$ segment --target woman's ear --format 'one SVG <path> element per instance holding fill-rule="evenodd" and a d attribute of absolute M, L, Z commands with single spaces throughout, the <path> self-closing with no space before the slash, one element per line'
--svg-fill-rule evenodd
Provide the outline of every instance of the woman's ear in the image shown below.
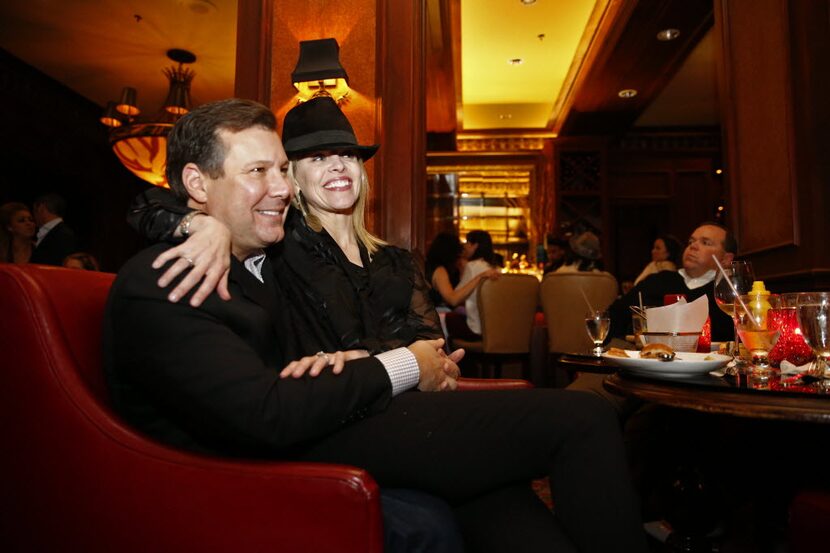
<path fill-rule="evenodd" d="M 198 203 L 203 204 L 207 202 L 208 195 L 206 177 L 195 163 L 190 162 L 186 164 L 182 171 L 182 181 L 189 196 Z"/>

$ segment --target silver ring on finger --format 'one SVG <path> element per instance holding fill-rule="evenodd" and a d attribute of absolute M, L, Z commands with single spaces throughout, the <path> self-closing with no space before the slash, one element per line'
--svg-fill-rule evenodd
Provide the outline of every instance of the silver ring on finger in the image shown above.
<path fill-rule="evenodd" d="M 194 266 L 194 262 L 192 258 L 186 257 L 183 258 L 188 262 L 189 266 L 193 267 Z"/>
<path fill-rule="evenodd" d="M 316 356 L 319 358 L 325 358 L 327 364 L 330 363 L 330 359 L 328 354 L 323 351 L 320 351 L 316 353 Z"/>

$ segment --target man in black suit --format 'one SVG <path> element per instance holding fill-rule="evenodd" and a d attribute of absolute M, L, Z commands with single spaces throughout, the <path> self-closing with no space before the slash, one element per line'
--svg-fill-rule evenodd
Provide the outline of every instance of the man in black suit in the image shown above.
<path fill-rule="evenodd" d="M 168 292 L 155 284 L 165 268 L 153 269 L 150 263 L 167 247 L 159 244 L 140 253 L 122 268 L 111 290 L 104 327 L 105 367 L 114 405 L 128 421 L 162 441 L 200 451 L 230 455 L 292 459 L 350 464 L 367 469 L 382 487 L 414 488 L 439 496 L 452 503 L 469 550 L 627 552 L 645 551 L 645 541 L 627 473 L 617 421 L 609 408 L 591 395 L 555 390 L 452 393 L 433 393 L 455 388 L 456 364 L 441 353 L 442 340 L 422 341 L 372 357 L 360 357 L 355 353 L 320 354 L 299 360 L 310 371 L 281 376 L 279 370 L 294 352 L 292 326 L 262 249 L 281 240 L 291 188 L 286 178 L 288 162 L 276 131 L 276 119 L 266 107 L 245 100 L 228 100 L 198 107 L 180 120 L 168 137 L 167 176 L 173 190 L 187 199 L 189 207 L 207 212 L 229 228 L 233 237 L 228 301 L 213 292 L 199 308 L 167 301 Z M 555 516 L 534 496 L 527 482 L 550 474 Z"/>
<path fill-rule="evenodd" d="M 36 198 L 33 204 L 33 215 L 38 228 L 36 239 L 36 245 L 30 260 L 31 263 L 62 266 L 65 257 L 78 250 L 76 237 L 73 231 L 63 220 L 67 202 L 60 196 L 53 193 L 47 193 Z"/>

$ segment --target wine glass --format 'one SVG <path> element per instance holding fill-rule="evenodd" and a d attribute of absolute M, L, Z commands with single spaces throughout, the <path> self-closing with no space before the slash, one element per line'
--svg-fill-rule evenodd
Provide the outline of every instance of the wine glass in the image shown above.
<path fill-rule="evenodd" d="M 750 306 L 746 311 L 736 299 L 734 317 L 736 332 L 751 356 L 751 364 L 747 372 L 748 382 L 755 387 L 767 386 L 774 371 L 769 359 L 769 353 L 773 348 L 781 333 L 780 329 L 767 327 L 767 312 L 760 308 L 756 310 L 752 304 L 753 295 L 741 295 L 744 306 Z"/>
<path fill-rule="evenodd" d="M 585 317 L 586 330 L 594 345 L 593 354 L 600 357 L 602 353 L 602 345 L 610 329 L 610 317 L 607 311 L 597 310 L 592 310 L 587 313 Z"/>
<path fill-rule="evenodd" d="M 830 292 L 799 293 L 797 300 L 797 315 L 800 329 L 805 340 L 816 355 L 816 361 L 808 373 L 812 376 L 823 378 L 828 377 L 828 362 L 830 358 L 830 328 L 828 328 L 828 319 L 830 319 Z"/>
<path fill-rule="evenodd" d="M 750 293 L 755 278 L 751 263 L 747 261 L 734 261 L 724 267 L 724 273 L 717 272 L 714 287 L 714 295 L 717 306 L 725 313 L 735 320 L 736 294 L 729 285 L 730 281 L 739 295 Z M 734 339 L 732 351 L 730 352 L 733 357 L 733 364 L 727 368 L 726 373 L 732 375 L 738 374 L 745 364 L 739 357 L 739 339 L 737 325 L 734 330 Z"/>

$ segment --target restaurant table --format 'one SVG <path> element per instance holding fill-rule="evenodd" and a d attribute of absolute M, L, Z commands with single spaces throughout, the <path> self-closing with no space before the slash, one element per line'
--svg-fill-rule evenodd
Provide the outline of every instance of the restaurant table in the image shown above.
<path fill-rule="evenodd" d="M 745 377 L 718 377 L 707 374 L 685 378 L 664 379 L 640 376 L 622 371 L 611 375 L 603 381 L 605 388 L 614 393 L 634 397 L 649 402 L 673 407 L 691 409 L 703 412 L 723 414 L 760 419 L 769 419 L 824 423 L 830 423 L 830 394 L 823 392 L 819 385 L 800 386 L 792 383 L 795 378 L 785 378 L 772 384 L 771 389 L 755 389 L 746 385 Z"/>
<path fill-rule="evenodd" d="M 775 531 L 781 520 L 774 515 L 785 510 L 793 492 L 823 486 L 804 470 L 792 472 L 793 467 L 807 467 L 799 459 L 815 459 L 827 434 L 825 425 L 830 423 L 830 392 L 818 382 L 802 386 L 795 376 L 774 380 L 768 389 L 757 389 L 747 386 L 746 377 L 719 377 L 709 374 L 680 378 L 657 378 L 637 375 L 617 368 L 604 360 L 572 358 L 565 359 L 566 365 L 575 370 L 606 371 L 611 373 L 603 381 L 604 387 L 610 392 L 666 407 L 715 415 L 727 415 L 727 419 L 713 419 L 708 429 L 718 428 L 734 416 L 735 423 L 744 425 L 727 427 L 726 435 L 730 441 L 744 437 L 733 449 L 739 451 L 738 457 L 721 457 L 718 445 L 709 452 L 717 452 L 714 459 L 721 477 L 712 496 L 725 493 L 736 503 L 738 498 L 753 505 L 749 512 L 753 513 L 750 535 L 757 535 L 757 541 L 782 539 Z M 677 550 L 706 552 L 722 550 L 719 541 L 691 531 L 674 537 L 685 547 Z M 702 489 L 713 489 L 712 465 L 705 463 L 706 454 L 690 464 L 700 479 L 691 483 L 708 482 Z M 700 428 L 701 419 L 693 419 L 693 423 L 680 427 L 674 436 L 681 440 L 697 429 L 703 437 L 688 446 L 691 450 L 705 442 L 708 431 Z M 704 510 L 691 499 L 678 496 L 677 501 L 688 501 L 692 506 L 683 511 L 687 525 Z M 800 520 L 794 527 L 790 518 L 789 535 L 803 532 L 813 523 Z M 789 477 L 806 474 L 788 488 L 784 485 Z M 733 466 L 736 470 L 724 474 L 736 476 L 723 478 L 723 466 Z M 743 434 L 730 434 L 729 428 L 739 428 Z M 681 455 L 676 458 L 680 464 L 691 461 Z M 741 466 L 739 459 L 756 460 Z M 756 471 L 754 479 L 747 471 L 753 467 Z M 682 489 L 697 490 L 696 486 L 686 486 Z M 731 514 L 732 520 L 739 520 L 740 515 Z M 726 537 L 731 536 L 728 524 Z"/>

